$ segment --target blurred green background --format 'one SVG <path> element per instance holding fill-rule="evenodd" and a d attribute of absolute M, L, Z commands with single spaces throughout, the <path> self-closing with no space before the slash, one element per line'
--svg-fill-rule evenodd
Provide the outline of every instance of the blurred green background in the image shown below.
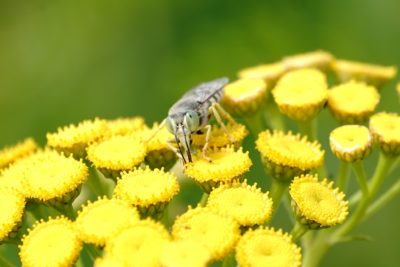
<path fill-rule="evenodd" d="M 41 143 L 45 144 L 45 133 L 64 125 L 95 117 L 113 118 L 121 116 L 143 115 L 149 123 L 164 118 L 170 105 L 186 90 L 197 83 L 225 75 L 234 78 L 238 69 L 260 63 L 273 62 L 287 55 L 318 49 L 330 51 L 337 57 L 383 64 L 400 66 L 400 0 L 372 0 L 302 1 L 298 0 L 264 1 L 182 1 L 131 1 L 125 0 L 109 1 L 101 0 L 75 1 L 13 1 L 1 0 L 0 8 L 0 146 L 14 143 L 28 136 L 32 136 Z M 324 260 L 321 266 L 399 266 L 400 222 L 399 206 L 400 199 L 398 196 L 390 205 L 357 229 L 357 233 L 371 233 L 373 242 L 353 242 L 334 247 Z M 399 111 L 399 105 L 394 88 L 395 81 L 383 87 L 379 110 Z M 336 125 L 325 110 L 319 118 L 325 129 L 321 134 L 321 140 L 326 146 L 328 133 Z M 260 167 L 257 163 L 251 173 L 250 180 L 265 179 Z M 331 174 L 335 172 L 336 161 L 327 148 L 327 158 Z M 377 153 L 368 160 L 373 163 Z M 373 168 L 373 164 L 368 164 L 369 173 Z M 252 157 L 257 159 L 257 154 L 252 151 Z M 281 215 L 278 220 L 286 220 Z M 247 145 L 253 144 L 251 138 Z"/>

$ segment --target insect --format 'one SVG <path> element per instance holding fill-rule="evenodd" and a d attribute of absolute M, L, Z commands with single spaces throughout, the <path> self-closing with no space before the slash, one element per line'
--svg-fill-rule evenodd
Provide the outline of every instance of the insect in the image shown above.
<path fill-rule="evenodd" d="M 201 133 L 206 129 L 206 137 L 205 144 L 202 149 L 202 153 L 204 158 L 210 161 L 206 154 L 211 133 L 211 127 L 208 123 L 212 114 L 223 129 L 232 143 L 235 141 L 229 133 L 221 118 L 221 115 L 229 121 L 235 123 L 233 119 L 219 104 L 224 92 L 224 86 L 229 82 L 228 78 L 225 77 L 199 84 L 187 92 L 169 109 L 168 116 L 160 125 L 161 129 L 166 123 L 167 129 L 175 136 L 174 140 L 169 141 L 168 144 L 182 160 L 184 164 L 188 162 L 192 162 L 191 148 L 192 134 Z"/>

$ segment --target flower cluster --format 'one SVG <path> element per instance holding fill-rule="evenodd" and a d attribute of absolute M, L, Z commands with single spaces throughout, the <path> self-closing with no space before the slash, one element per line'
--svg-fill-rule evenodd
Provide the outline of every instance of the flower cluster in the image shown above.
<path fill-rule="evenodd" d="M 24 266 L 131 266 L 200 267 L 223 261 L 223 266 L 302 266 L 315 266 L 331 246 L 349 239 L 350 232 L 400 191 L 400 181 L 378 198 L 378 192 L 385 177 L 396 167 L 400 154 L 400 117 L 398 113 L 384 111 L 375 113 L 383 85 L 395 76 L 396 68 L 336 59 L 324 50 L 285 57 L 280 61 L 243 69 L 238 74 L 238 79 L 225 86 L 222 103 L 230 113 L 245 124 L 239 123 L 228 114 L 224 114 L 222 123 L 210 125 L 209 131 L 191 133 L 192 162 L 181 162 L 170 140 L 176 140 L 163 123 L 146 124 L 142 117 L 120 118 L 109 120 L 97 118 L 66 126 L 47 134 L 47 144 L 42 148 L 31 138 L 0 150 L 0 240 L 2 244 L 17 245 L 20 263 Z M 325 107 L 340 125 L 331 129 L 329 136 L 319 136 L 317 124 L 319 115 Z M 375 148 L 381 153 L 375 172 L 371 177 L 365 172 L 363 162 Z M 276 213 L 284 212 L 283 204 L 293 221 L 292 230 L 285 229 L 273 218 Z M 348 167 L 353 168 L 360 192 L 352 192 L 346 187 L 349 176 Z M 340 168 L 325 164 L 325 157 L 329 150 L 324 143 L 329 143 L 331 152 L 337 159 Z M 254 175 L 252 167 L 263 165 L 265 173 Z M 262 162 L 257 162 L 257 153 L 247 147 L 253 140 Z M 204 194 L 197 203 L 192 201 L 200 190 Z M 337 76 L 333 83 L 326 77 L 331 71 Z M 345 199 L 350 193 L 355 193 L 350 202 Z M 8 261 L 0 254 L 0 265 Z M 250 131 L 254 139 L 245 140 Z M 188 195 L 192 195 L 190 205 L 186 201 Z M 189 190 L 198 185 L 198 191 Z"/>

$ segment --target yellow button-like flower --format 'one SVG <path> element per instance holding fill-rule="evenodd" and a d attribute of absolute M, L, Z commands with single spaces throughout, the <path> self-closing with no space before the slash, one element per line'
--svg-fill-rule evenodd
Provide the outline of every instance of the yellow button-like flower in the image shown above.
<path fill-rule="evenodd" d="M 51 219 L 47 222 L 41 221 L 35 224 L 29 232 L 23 239 L 19 254 L 23 266 L 27 267 L 48 266 L 66 267 L 71 266 L 74 264 L 80 253 L 82 247 L 82 243 L 77 233 L 74 228 L 73 223 L 65 218 L 61 217 L 55 219 Z"/>
<path fill-rule="evenodd" d="M 212 259 L 217 260 L 221 259 L 227 255 L 234 247 L 240 235 L 239 226 L 232 218 L 222 216 L 208 208 L 197 207 L 197 208 L 188 210 L 188 211 L 176 219 L 172 229 L 172 237 L 178 240 L 187 239 L 192 240 L 205 246 L 211 254 Z"/>
<path fill-rule="evenodd" d="M 307 68 L 317 68 L 322 70 L 326 70 L 334 59 L 333 55 L 325 51 L 318 50 L 316 51 L 310 52 L 289 56 L 283 58 L 282 63 L 285 67 L 285 68 L 289 70 Z"/>
<path fill-rule="evenodd" d="M 105 120 L 95 118 L 95 120 L 87 120 L 80 122 L 77 126 L 72 124 L 63 128 L 58 128 L 57 132 L 53 133 L 49 133 L 46 135 L 47 139 L 47 145 L 55 149 L 68 155 L 72 154 L 76 158 L 84 158 L 86 155 L 86 148 L 88 144 L 98 140 L 105 134 L 108 132 L 107 123 Z"/>
<path fill-rule="evenodd" d="M 31 138 L 28 138 L 15 145 L 10 147 L 6 147 L 0 150 L 0 169 L 4 168 L 8 166 L 19 159 L 24 157 L 34 152 L 38 147 L 38 146 L 35 141 Z"/>
<path fill-rule="evenodd" d="M 15 162 L 8 167 L 0 171 L 0 188 L 11 188 L 16 190 L 20 192 L 24 195 L 27 196 L 27 189 L 25 185 L 24 184 L 25 175 L 27 172 L 27 168 L 29 168 L 29 164 L 30 156 L 21 159 Z"/>
<path fill-rule="evenodd" d="M 128 135 L 136 132 L 145 128 L 146 126 L 145 122 L 143 117 L 137 116 L 136 117 L 116 118 L 118 119 L 111 120 L 107 120 L 106 122 L 108 130 L 107 136 L 108 135 L 112 135 L 110 136 L 119 135 Z"/>
<path fill-rule="evenodd" d="M 122 174 L 114 190 L 114 195 L 119 198 L 138 208 L 141 214 L 144 215 L 159 216 L 165 205 L 179 192 L 179 185 L 176 176 L 171 173 L 157 169 L 151 170 L 148 168 L 144 169 L 136 169 L 133 171 Z"/>
<path fill-rule="evenodd" d="M 25 199 L 23 195 L 17 191 L 13 189 L 7 188 L 2 188 L 1 186 L 0 191 L 0 241 L 4 241 L 7 237 L 9 238 L 13 238 L 13 232 L 16 234 L 21 222 L 24 211 L 25 203 Z"/>
<path fill-rule="evenodd" d="M 109 256 L 107 256 L 103 258 L 97 258 L 95 262 L 94 267 L 125 267 L 125 265 L 120 261 L 116 259 Z"/>
<path fill-rule="evenodd" d="M 301 249 L 294 243 L 293 243 L 291 238 L 288 234 L 284 233 L 280 230 L 276 231 L 272 228 L 257 228 L 259 229 L 247 231 L 240 239 L 236 247 L 236 260 L 241 267 L 263 267 L 267 266 L 282 267 L 301 267 Z"/>
<path fill-rule="evenodd" d="M 341 160 L 347 162 L 353 162 L 361 160 L 368 156 L 371 151 L 373 140 L 372 136 L 367 127 L 359 125 L 345 125 L 339 127 L 335 129 L 330 133 L 329 140 L 331 149 L 335 156 Z"/>
<path fill-rule="evenodd" d="M 392 156 L 396 156 L 400 155 L 400 118 L 399 114 L 395 113 L 379 112 L 381 113 L 374 114 L 370 119 L 369 128 L 374 138 L 380 146 L 380 149 L 385 153 Z"/>
<path fill-rule="evenodd" d="M 213 148 L 214 147 L 225 147 L 229 145 L 233 145 L 236 147 L 239 147 L 244 139 L 248 135 L 248 131 L 243 124 L 235 123 L 228 123 L 226 126 L 228 132 L 234 140 L 235 142 L 232 144 L 232 141 L 226 133 L 222 128 L 216 125 L 212 125 L 211 135 L 209 141 L 209 147 Z M 201 148 L 204 146 L 206 139 L 206 131 L 202 134 L 196 134 L 192 135 L 192 141 L 194 146 Z"/>
<path fill-rule="evenodd" d="M 205 246 L 193 240 L 187 239 L 185 240 L 180 240 L 169 242 L 166 245 L 163 249 L 161 256 L 161 266 L 166 267 L 188 267 L 186 266 L 195 267 L 206 267 L 208 262 L 210 259 L 210 254 Z"/>
<path fill-rule="evenodd" d="M 124 266 L 135 267 L 156 267 L 160 266 L 160 258 L 162 251 L 162 249 L 169 240 L 169 235 L 166 229 L 161 224 L 148 219 L 138 222 L 132 226 L 123 229 L 109 239 L 105 247 L 106 255 L 124 264 Z"/>
<path fill-rule="evenodd" d="M 80 186 L 86 181 L 88 174 L 88 169 L 86 165 L 80 161 L 78 161 L 71 157 L 67 157 L 51 150 L 44 150 L 36 153 L 26 158 L 26 166 L 24 177 L 24 181 L 26 184 L 27 197 L 34 198 L 43 201 L 51 201 L 55 199 L 62 199 L 63 203 L 71 201 L 70 197 L 77 197 L 75 190 L 80 190 Z"/>
<path fill-rule="evenodd" d="M 344 200 L 345 196 L 338 188 L 333 189 L 333 183 L 325 179 L 319 182 L 317 176 L 309 175 L 296 176 L 290 186 L 289 192 L 292 199 L 292 205 L 300 223 L 306 225 L 311 229 L 328 227 L 343 223 L 348 214 L 348 202 Z"/>
<path fill-rule="evenodd" d="M 332 62 L 332 67 L 331 65 L 333 71 L 340 81 L 345 82 L 351 80 L 357 80 L 362 81 L 375 86 L 379 87 L 389 80 L 393 79 L 396 75 L 398 69 L 394 66 L 383 66 L 345 60 L 337 60 Z"/>
<path fill-rule="evenodd" d="M 325 152 L 321 149 L 321 145 L 317 141 L 311 142 L 307 141 L 307 137 L 303 137 L 298 134 L 296 135 L 292 134 L 291 132 L 285 133 L 278 131 L 271 132 L 268 130 L 260 133 L 256 142 L 256 148 L 261 154 L 264 165 L 271 174 L 273 178 L 279 179 L 283 181 L 289 181 L 296 175 L 307 172 L 318 167 L 322 166 Z"/>
<path fill-rule="evenodd" d="M 87 150 L 87 157 L 93 164 L 100 171 L 107 177 L 116 178 L 120 176 L 120 172 L 130 170 L 144 161 L 146 154 L 146 145 L 141 139 L 133 135 L 118 135 L 90 145 Z"/>
<path fill-rule="evenodd" d="M 258 224 L 263 224 L 270 218 L 272 211 L 272 200 L 268 197 L 268 193 L 262 193 L 260 188 L 258 188 L 256 184 L 249 186 L 245 180 L 242 184 L 237 182 L 230 185 L 222 185 L 212 191 L 209 196 L 207 203 L 207 207 L 214 210 L 218 213 L 225 216 L 229 216 L 236 220 L 241 226 L 252 226 Z"/>
<path fill-rule="evenodd" d="M 224 147 L 226 148 L 215 149 L 208 151 L 207 155 L 211 160 L 211 162 L 205 159 L 200 152 L 196 155 L 194 155 L 192 163 L 186 163 L 184 171 L 186 175 L 192 178 L 201 185 L 205 192 L 209 193 L 213 187 L 217 187 L 221 183 L 231 183 L 233 180 L 240 179 L 244 173 L 248 171 L 252 164 L 248 152 L 243 152 L 241 147 L 239 150 L 235 151 L 233 147 Z"/>
<path fill-rule="evenodd" d="M 117 232 L 123 228 L 134 224 L 139 220 L 139 216 L 137 210 L 121 200 L 115 199 L 99 198 L 98 200 L 83 207 L 81 211 L 79 212 L 75 222 L 76 227 L 79 232 L 81 240 L 82 240 L 88 243 L 92 243 L 98 246 L 104 246 L 108 240 Z"/>
<path fill-rule="evenodd" d="M 350 124 L 353 123 L 363 123 L 372 114 L 379 102 L 380 96 L 375 87 L 367 85 L 363 83 L 354 81 L 352 81 L 336 86 L 330 89 L 328 95 L 328 106 L 331 112 L 336 119 L 341 122 Z"/>
<path fill-rule="evenodd" d="M 267 92 L 266 84 L 263 79 L 251 78 L 242 78 L 231 83 L 225 86 L 224 90 L 224 94 L 223 101 L 228 110 L 234 114 L 238 116 L 246 116 L 251 115 L 259 111 L 264 103 L 266 98 Z"/>
<path fill-rule="evenodd" d="M 238 77 L 241 78 L 252 78 L 261 79 L 265 81 L 270 88 L 285 72 L 285 67 L 282 63 L 278 62 L 276 63 L 264 64 L 246 68 L 240 71 L 239 70 Z"/>
<path fill-rule="evenodd" d="M 322 72 L 316 69 L 308 68 L 304 69 L 294 70 L 287 73 L 279 80 L 276 86 L 272 91 L 272 93 L 280 111 L 291 119 L 299 121 L 304 121 L 309 120 L 316 116 L 323 107 L 327 100 L 328 94 L 326 77 Z"/>

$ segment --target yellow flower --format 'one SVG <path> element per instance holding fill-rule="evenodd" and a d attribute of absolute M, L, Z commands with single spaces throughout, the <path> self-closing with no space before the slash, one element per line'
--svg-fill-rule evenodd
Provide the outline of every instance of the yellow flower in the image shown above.
<path fill-rule="evenodd" d="M 24 185 L 24 180 L 25 174 L 29 165 L 28 163 L 30 159 L 30 156 L 27 156 L 27 157 L 20 159 L 12 164 L 7 168 L 1 170 L 0 179 L 0 188 L 5 188 L 5 187 L 14 189 L 20 192 L 25 196 L 27 195 L 27 191 L 25 186 Z"/>
<path fill-rule="evenodd" d="M 120 172 L 130 170 L 144 161 L 146 154 L 146 145 L 141 139 L 136 136 L 130 135 L 121 135 L 119 136 L 112 136 L 105 140 L 90 145 L 87 150 L 87 157 L 93 164 L 100 171 L 107 177 L 116 178 L 120 176 Z"/>
<path fill-rule="evenodd" d="M 108 240 L 118 231 L 126 226 L 132 225 L 140 219 L 137 211 L 122 200 L 115 199 L 99 198 L 98 200 L 92 203 L 90 202 L 82 208 L 77 217 L 75 223 L 77 229 L 80 235 L 80 239 L 88 243 L 93 243 L 98 246 L 104 246 Z"/>
<path fill-rule="evenodd" d="M 399 114 L 395 113 L 379 112 L 381 113 L 374 114 L 370 119 L 369 124 L 369 128 L 374 138 L 379 144 L 382 151 L 387 154 L 392 156 L 396 156 L 400 155 L 400 118 Z"/>
<path fill-rule="evenodd" d="M 276 231 L 272 228 L 257 228 L 259 229 L 247 231 L 240 239 L 236 247 L 236 257 L 238 264 L 242 267 L 262 267 L 266 266 L 283 267 L 301 267 L 301 249 L 294 243 L 293 243 L 291 238 L 288 234 L 284 233 L 280 230 Z"/>
<path fill-rule="evenodd" d="M 147 219 L 147 220 L 140 221 L 133 225 L 123 229 L 109 239 L 106 244 L 105 249 L 106 255 L 124 264 L 124 266 L 135 267 L 135 266 L 142 267 L 156 267 L 160 266 L 160 256 L 165 243 L 169 241 L 169 235 L 166 229 L 159 223 Z"/>
<path fill-rule="evenodd" d="M 316 69 L 307 68 L 305 69 L 294 70 L 287 73 L 279 80 L 276 86 L 272 91 L 272 93 L 280 111 L 291 119 L 299 121 L 304 121 L 309 120 L 316 116 L 323 107 L 327 100 L 328 94 L 326 77 L 322 72 Z"/>
<path fill-rule="evenodd" d="M 289 181 L 296 175 L 307 172 L 320 166 L 323 164 L 325 152 L 321 149 L 321 145 L 317 142 L 309 142 L 306 137 L 301 137 L 299 134 L 295 135 L 290 132 L 286 134 L 280 131 L 271 132 L 268 130 L 260 133 L 256 142 L 256 148 L 261 154 L 264 165 L 270 172 L 273 178 L 279 179 L 283 181 Z"/>
<path fill-rule="evenodd" d="M 184 171 L 186 175 L 192 178 L 201 185 L 205 192 L 209 193 L 213 187 L 217 186 L 221 183 L 229 183 L 236 179 L 240 179 L 243 174 L 247 172 L 252 164 L 248 152 L 243 152 L 241 147 L 237 152 L 231 147 L 225 147 L 208 151 L 207 155 L 211 160 L 211 162 L 204 159 L 201 153 L 194 155 L 192 163 L 186 163 Z"/>
<path fill-rule="evenodd" d="M 279 62 L 276 63 L 264 64 L 251 67 L 243 69 L 244 70 L 239 71 L 238 76 L 240 78 L 251 78 L 262 79 L 266 82 L 269 87 L 273 86 L 273 85 L 276 81 L 278 79 L 284 74 L 285 70 L 285 68 L 283 64 Z"/>
<path fill-rule="evenodd" d="M 194 240 L 187 239 L 183 240 L 168 242 L 163 249 L 161 256 L 161 266 L 166 267 L 185 267 L 189 266 L 194 267 L 206 267 L 208 262 L 210 259 L 210 254 L 206 247 L 194 241 Z"/>
<path fill-rule="evenodd" d="M 38 147 L 38 146 L 35 141 L 31 138 L 27 138 L 21 142 L 11 147 L 6 147 L 1 150 L 0 151 L 0 169 L 4 168 L 8 166 L 19 159 L 24 157 L 34 152 Z"/>
<path fill-rule="evenodd" d="M 43 201 L 51 201 L 55 199 L 62 199 L 62 202 L 69 202 L 73 199 L 65 199 L 72 197 L 72 198 L 76 197 L 76 190 L 80 191 L 80 186 L 86 181 L 88 174 L 88 169 L 86 165 L 80 161 L 78 161 L 71 157 L 66 157 L 57 153 L 56 151 L 48 150 L 40 151 L 26 158 L 26 163 L 24 177 L 24 181 L 26 184 L 27 197 L 34 198 Z M 74 193 L 74 196 L 69 195 Z"/>
<path fill-rule="evenodd" d="M 292 199 L 292 205 L 300 223 L 306 225 L 311 229 L 328 227 L 343 223 L 348 214 L 348 202 L 344 200 L 345 195 L 337 189 L 332 188 L 333 184 L 326 179 L 319 181 L 316 175 L 304 175 L 295 177 L 290 186 L 289 192 Z"/>
<path fill-rule="evenodd" d="M 108 130 L 107 136 L 108 135 L 112 135 L 110 136 L 119 135 L 128 135 L 134 133 L 145 128 L 146 126 L 145 122 L 143 117 L 136 116 L 136 117 L 119 118 L 112 120 L 107 120 L 106 122 Z"/>
<path fill-rule="evenodd" d="M 328 97 L 328 106 L 331 112 L 336 119 L 343 123 L 363 123 L 372 114 L 379 102 L 380 96 L 375 87 L 367 85 L 363 83 L 354 81 L 352 81 L 336 86 L 329 90 Z"/>
<path fill-rule="evenodd" d="M 14 189 L 0 187 L 0 211 L 1 209 L 0 218 L 0 241 L 4 241 L 7 237 L 9 238 L 13 238 L 13 233 L 17 234 L 24 211 L 25 203 L 25 199 L 23 195 Z"/>
<path fill-rule="evenodd" d="M 65 218 L 60 217 L 55 219 L 51 219 L 47 222 L 41 221 L 35 224 L 22 241 L 19 254 L 23 266 L 28 267 L 46 266 L 63 267 L 72 266 L 75 262 L 79 255 L 82 245 L 78 235 L 73 226 L 73 223 Z"/>
<path fill-rule="evenodd" d="M 228 110 L 234 114 L 238 116 L 246 116 L 251 115 L 259 111 L 264 103 L 267 95 L 266 84 L 262 79 L 252 78 L 243 78 L 229 84 L 225 86 L 224 90 L 224 94 L 223 101 Z"/>
<path fill-rule="evenodd" d="M 206 206 L 222 215 L 231 217 L 237 221 L 241 226 L 250 226 L 264 223 L 270 218 L 272 211 L 272 200 L 268 197 L 268 193 L 262 193 L 260 188 L 258 188 L 256 184 L 249 186 L 245 180 L 242 184 L 237 182 L 230 185 L 223 185 L 211 191 Z"/>
<path fill-rule="evenodd" d="M 86 155 L 86 148 L 88 144 L 97 140 L 101 138 L 108 130 L 106 121 L 101 119 L 96 119 L 94 120 L 86 120 L 82 122 L 77 125 L 72 124 L 63 128 L 58 128 L 57 133 L 49 133 L 46 135 L 47 139 L 47 145 L 55 149 L 60 152 L 64 152 L 67 156 L 71 154 L 76 158 L 84 158 Z"/>
<path fill-rule="evenodd" d="M 222 216 L 208 208 L 198 207 L 194 209 L 190 209 L 185 213 L 176 219 L 172 229 L 172 236 L 174 239 L 181 240 L 189 239 L 205 246 L 211 254 L 212 259 L 217 260 L 221 259 L 227 255 L 234 247 L 240 235 L 239 226 L 232 218 Z"/>
<path fill-rule="evenodd" d="M 136 169 L 130 172 L 122 173 L 121 178 L 117 180 L 117 184 L 114 190 L 114 195 L 119 198 L 138 208 L 141 214 L 144 215 L 159 216 L 165 205 L 179 192 L 179 185 L 176 176 L 171 173 L 159 169 L 151 170 L 147 168 L 145 169 Z"/>
<path fill-rule="evenodd" d="M 232 143 L 225 131 L 220 127 L 216 125 L 212 125 L 211 135 L 209 141 L 209 147 L 213 148 L 214 147 L 224 147 L 232 144 Z M 235 141 L 234 146 L 239 147 L 244 139 L 248 134 L 248 132 L 245 126 L 241 124 L 237 123 L 229 123 L 226 125 L 227 131 Z M 202 134 L 194 134 L 192 137 L 193 145 L 201 148 L 204 146 L 206 139 L 206 131 Z"/>
<path fill-rule="evenodd" d="M 364 63 L 344 60 L 337 60 L 333 62 L 331 67 L 333 71 L 340 81 L 345 82 L 351 80 L 359 80 L 378 87 L 378 88 L 382 85 L 387 81 L 392 79 L 396 76 L 397 68 L 393 66 L 383 66 Z"/>
<path fill-rule="evenodd" d="M 125 265 L 120 261 L 111 257 L 107 256 L 103 258 L 97 258 L 95 262 L 94 267 L 125 267 Z"/>
<path fill-rule="evenodd" d="M 330 146 L 333 153 L 341 160 L 347 162 L 353 162 L 358 161 L 363 159 L 370 154 L 372 146 L 373 140 L 372 136 L 369 131 L 365 126 L 357 125 L 346 125 L 337 128 L 332 131 L 329 137 Z"/>
<path fill-rule="evenodd" d="M 282 63 L 287 70 L 306 68 L 317 68 L 322 70 L 326 70 L 334 59 L 333 55 L 325 51 L 317 50 L 318 51 L 309 52 L 290 56 L 283 58 Z"/>

